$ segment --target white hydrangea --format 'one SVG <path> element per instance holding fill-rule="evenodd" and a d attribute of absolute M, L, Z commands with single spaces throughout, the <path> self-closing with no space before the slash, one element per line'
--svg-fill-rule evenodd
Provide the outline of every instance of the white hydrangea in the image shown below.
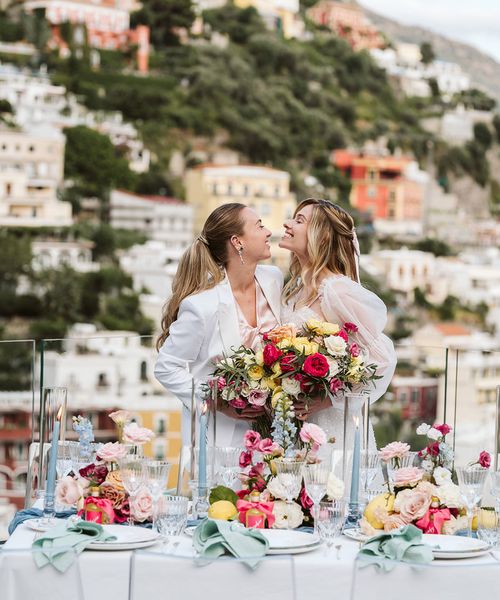
<path fill-rule="evenodd" d="M 419 435 L 426 435 L 427 433 L 431 428 L 431 426 L 425 423 L 423 423 L 416 429 L 416 433 Z"/>
<path fill-rule="evenodd" d="M 293 529 L 300 526 L 303 521 L 304 515 L 300 506 L 296 502 L 289 504 L 283 501 L 276 501 L 274 504 L 273 513 L 275 517 L 275 522 L 272 528 L 281 529 Z"/>
<path fill-rule="evenodd" d="M 438 430 L 433 427 L 431 427 L 427 432 L 427 436 L 429 439 L 436 440 L 440 439 L 442 437 L 442 433 Z"/>
<path fill-rule="evenodd" d="M 434 470 L 433 475 L 436 485 L 439 486 L 445 485 L 451 482 L 452 473 L 447 469 L 442 467 L 436 467 Z"/>
<path fill-rule="evenodd" d="M 436 492 L 438 497 L 441 504 L 449 508 L 455 508 L 460 509 L 465 507 L 460 490 L 458 486 L 452 483 L 447 483 L 436 488 Z"/>
<path fill-rule="evenodd" d="M 334 473 L 330 473 L 327 484 L 326 494 L 330 500 L 337 500 L 342 498 L 345 490 L 345 486 L 344 482 L 335 476 Z"/>
<path fill-rule="evenodd" d="M 281 384 L 284 391 L 288 394 L 292 396 L 297 397 L 301 390 L 300 386 L 300 382 L 296 380 L 289 377 L 284 377 Z"/>
<path fill-rule="evenodd" d="M 335 356 L 340 356 L 345 354 L 347 346 L 345 340 L 339 336 L 329 336 L 325 338 L 324 337 L 324 341 L 326 348 L 330 355 Z"/>

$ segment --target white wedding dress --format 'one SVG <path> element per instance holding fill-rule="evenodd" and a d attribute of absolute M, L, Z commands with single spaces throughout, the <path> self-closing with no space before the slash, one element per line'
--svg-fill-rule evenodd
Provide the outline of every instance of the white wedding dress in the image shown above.
<path fill-rule="evenodd" d="M 339 324 L 341 326 L 348 321 L 357 325 L 359 330 L 355 337 L 365 356 L 367 363 L 374 363 L 378 365 L 377 374 L 382 377 L 369 387 L 370 405 L 380 398 L 388 388 L 396 367 L 396 356 L 393 343 L 383 332 L 387 319 L 387 309 L 380 298 L 346 276 L 339 275 L 325 278 L 321 284 L 318 293 L 322 315 L 318 314 L 308 306 L 296 308 L 291 305 L 285 305 L 282 310 L 282 323 L 292 323 L 299 328 L 309 319 L 313 318 Z M 332 402 L 332 407 L 313 414 L 307 420 L 320 426 L 328 435 L 336 440 L 334 449 L 342 450 L 344 430 L 344 395 L 337 395 Z M 353 427 L 348 427 L 346 450 L 351 450 L 353 442 Z M 369 447 L 375 449 L 376 445 L 372 426 Z"/>

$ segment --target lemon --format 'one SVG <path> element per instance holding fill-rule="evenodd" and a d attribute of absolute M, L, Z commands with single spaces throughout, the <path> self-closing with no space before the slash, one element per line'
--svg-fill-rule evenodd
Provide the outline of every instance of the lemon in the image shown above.
<path fill-rule="evenodd" d="M 495 512 L 494 508 L 484 507 L 479 510 L 479 516 L 481 525 L 485 528 L 489 528 L 494 529 L 497 525 L 497 521 Z M 472 530 L 477 531 L 478 525 L 478 515 L 474 515 L 472 522 Z"/>
<path fill-rule="evenodd" d="M 210 507 L 208 513 L 208 517 L 213 519 L 224 520 L 229 520 L 235 517 L 238 513 L 238 512 L 234 504 L 229 501 L 225 500 L 220 500 L 213 503 Z"/>
<path fill-rule="evenodd" d="M 375 514 L 378 508 L 389 513 L 393 511 L 395 495 L 389 493 L 385 493 L 377 496 L 369 502 L 365 509 L 364 516 L 371 526 L 376 529 L 383 529 L 383 523 L 376 518 Z"/>

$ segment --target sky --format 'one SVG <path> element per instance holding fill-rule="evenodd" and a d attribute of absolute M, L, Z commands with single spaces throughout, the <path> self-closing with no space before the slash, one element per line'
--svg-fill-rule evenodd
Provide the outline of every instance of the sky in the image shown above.
<path fill-rule="evenodd" d="M 360 4 L 380 14 L 409 25 L 417 25 L 466 43 L 471 44 L 494 58 L 500 63 L 500 0 L 358 0 Z"/>

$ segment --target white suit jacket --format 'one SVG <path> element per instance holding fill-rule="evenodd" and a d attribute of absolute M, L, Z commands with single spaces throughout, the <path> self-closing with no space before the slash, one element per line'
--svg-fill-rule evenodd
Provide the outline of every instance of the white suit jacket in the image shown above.
<path fill-rule="evenodd" d="M 160 349 L 155 368 L 155 376 L 162 385 L 180 399 L 183 405 L 182 418 L 182 433 L 183 445 L 189 445 L 192 377 L 194 377 L 196 389 L 213 371 L 216 361 L 223 356 L 231 353 L 231 349 L 239 347 L 241 343 L 237 309 L 228 278 L 213 288 L 185 298 L 180 305 L 177 320 L 171 325 L 169 337 Z M 283 275 L 277 267 L 265 265 L 257 265 L 255 276 L 278 323 L 280 323 L 281 303 L 281 295 L 283 284 Z M 217 416 L 216 446 L 240 446 L 249 423 L 243 420 L 233 419 L 219 412 Z"/>

